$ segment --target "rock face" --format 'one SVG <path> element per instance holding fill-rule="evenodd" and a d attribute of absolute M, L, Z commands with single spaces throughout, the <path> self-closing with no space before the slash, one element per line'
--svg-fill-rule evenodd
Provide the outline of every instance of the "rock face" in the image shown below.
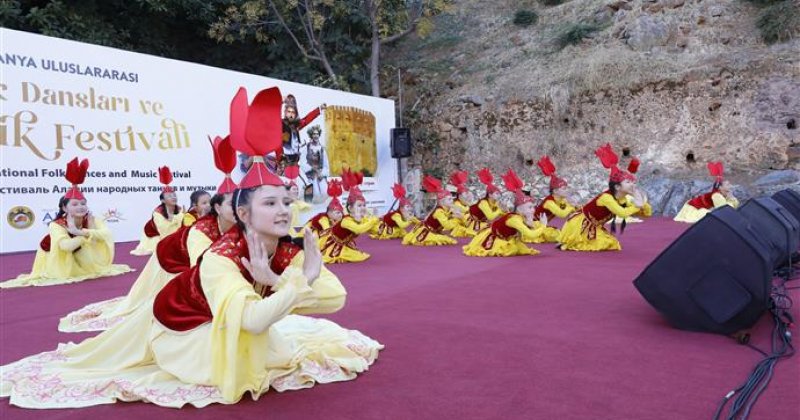
<path fill-rule="evenodd" d="M 418 103 L 411 126 L 415 141 L 410 166 L 445 175 L 458 168 L 474 171 L 487 165 L 497 173 L 511 167 L 545 194 L 546 183 L 534 163 L 542 154 L 550 155 L 562 176 L 569 180 L 577 200 L 586 200 L 606 188 L 607 174 L 594 155 L 594 149 L 609 141 L 621 156 L 624 150 L 641 160 L 640 179 L 658 213 L 674 214 L 690 196 L 707 191 L 710 187 L 705 163 L 719 160 L 726 164 L 726 177 L 739 186 L 736 191 L 744 198 L 799 184 L 796 171 L 800 165 L 800 38 L 770 47 L 763 43 L 755 23 L 760 10 L 749 2 L 721 0 L 572 0 L 568 6 L 535 9 L 540 17 L 537 25 L 523 32 L 500 21 L 499 16 L 518 7 L 520 2 L 499 0 L 491 5 L 475 0 L 455 0 L 465 11 L 454 19 L 449 33 L 442 33 L 443 40 L 463 39 L 459 45 L 438 50 L 429 66 L 440 69 L 443 61 L 451 60 L 455 71 L 446 74 L 446 83 L 437 86 L 435 76 L 424 70 L 413 70 L 428 84 L 420 96 L 403 99 L 405 103 Z M 573 22 L 595 22 L 599 30 L 577 45 L 553 51 L 552 35 Z M 408 49 L 417 67 L 423 65 L 417 44 Z"/>

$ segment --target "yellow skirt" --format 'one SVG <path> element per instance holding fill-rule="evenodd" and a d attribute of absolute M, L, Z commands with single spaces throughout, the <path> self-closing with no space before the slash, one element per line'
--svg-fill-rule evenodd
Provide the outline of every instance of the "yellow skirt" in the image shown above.
<path fill-rule="evenodd" d="M 534 244 L 543 243 L 558 243 L 558 238 L 561 232 L 560 230 L 554 227 L 546 226 L 542 234 L 533 239 L 526 239 L 522 242 Z"/>
<path fill-rule="evenodd" d="M 355 263 L 362 262 L 370 258 L 370 255 L 356 248 L 354 240 L 347 244 L 343 244 L 336 241 L 328 234 L 320 238 L 320 246 L 324 264 L 351 263 Z"/>
<path fill-rule="evenodd" d="M 462 221 L 460 224 L 450 231 L 450 236 L 456 238 L 470 238 L 474 237 L 478 233 L 472 229 L 467 227 L 466 221 Z"/>
<path fill-rule="evenodd" d="M 60 319 L 58 329 L 62 332 L 104 331 L 120 323 L 144 303 L 152 300 L 161 289 L 161 288 L 176 275 L 165 271 L 161 268 L 156 255 L 152 255 L 131 288 L 127 295 L 114 298 L 90 304 L 82 308 L 72 312 Z"/>
<path fill-rule="evenodd" d="M 92 252 L 99 252 L 98 248 L 91 245 L 85 245 L 83 249 L 73 253 L 74 262 L 71 266 L 51 267 L 47 264 L 60 264 L 64 261 L 48 259 L 48 252 L 38 249 L 34 261 L 31 273 L 20 275 L 16 278 L 1 282 L 0 289 L 33 286 L 45 286 L 75 283 L 98 278 L 115 276 L 134 271 L 131 267 L 123 264 L 106 264 L 92 257 Z"/>
<path fill-rule="evenodd" d="M 379 225 L 370 232 L 370 238 L 378 240 L 385 240 L 402 239 L 407 233 L 405 230 L 398 227 L 390 227 L 386 226 L 382 221 Z"/>
<path fill-rule="evenodd" d="M 558 240 L 561 250 L 586 251 L 601 251 L 622 250 L 621 246 L 618 240 L 612 235 L 602 226 L 596 227 L 594 238 L 590 238 L 589 228 L 584 232 L 582 226 L 586 218 L 584 214 L 578 214 L 567 221 L 561 231 Z"/>
<path fill-rule="evenodd" d="M 483 230 L 474 237 L 469 244 L 462 248 L 464 255 L 476 257 L 507 257 L 518 256 L 535 255 L 540 252 L 527 246 L 518 235 L 507 239 L 502 239 L 493 234 L 490 228 Z"/>
<path fill-rule="evenodd" d="M 458 244 L 456 240 L 446 235 L 435 233 L 423 225 L 422 224 L 404 236 L 402 242 L 403 245 L 419 246 L 432 246 L 453 245 Z"/>
<path fill-rule="evenodd" d="M 143 233 L 140 238 L 140 240 L 136 248 L 129 252 L 131 255 L 142 256 L 150 255 L 154 253 L 157 245 L 160 240 L 160 236 L 148 237 Z"/>
<path fill-rule="evenodd" d="M 699 209 L 692 206 L 687 203 L 685 203 L 680 211 L 673 220 L 678 222 L 691 223 L 696 223 L 708 214 L 712 210 L 706 209 Z"/>
<path fill-rule="evenodd" d="M 132 313 L 125 322 L 79 344 L 60 344 L 56 350 L 34 355 L 0 368 L 3 374 L 0 380 L 0 397 L 9 397 L 11 405 L 27 408 L 76 408 L 131 401 L 145 401 L 164 407 L 179 408 L 188 405 L 203 407 L 213 403 L 234 404 L 248 391 L 255 400 L 271 388 L 280 392 L 313 387 L 317 383 L 327 383 L 351 380 L 374 363 L 383 345 L 355 330 L 347 330 L 328 320 L 296 315 L 289 315 L 272 325 L 265 335 L 269 341 L 269 353 L 265 355 L 265 372 L 251 372 L 250 375 L 262 375 L 266 378 L 259 389 L 241 390 L 234 401 L 224 399 L 218 387 L 209 384 L 212 349 L 210 323 L 183 334 L 165 330 L 152 316 L 152 300 Z M 252 357 L 244 354 L 235 354 L 228 357 Z"/>

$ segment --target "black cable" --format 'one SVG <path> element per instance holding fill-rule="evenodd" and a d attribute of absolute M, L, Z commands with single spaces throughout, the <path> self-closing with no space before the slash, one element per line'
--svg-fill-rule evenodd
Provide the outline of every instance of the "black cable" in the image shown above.
<path fill-rule="evenodd" d="M 747 419 L 757 400 L 767 387 L 772 379 L 777 362 L 794 354 L 795 350 L 791 342 L 791 334 L 788 329 L 792 322 L 792 318 L 788 311 L 792 305 L 792 301 L 786 292 L 785 282 L 788 281 L 788 276 L 783 278 L 784 281 L 773 288 L 773 294 L 770 299 L 770 312 L 773 318 L 774 326 L 771 336 L 771 348 L 772 354 L 767 354 L 753 345 L 746 344 L 766 357 L 758 362 L 746 381 L 723 397 L 715 412 L 713 419 L 718 420 L 731 398 L 735 396 L 726 420 Z"/>

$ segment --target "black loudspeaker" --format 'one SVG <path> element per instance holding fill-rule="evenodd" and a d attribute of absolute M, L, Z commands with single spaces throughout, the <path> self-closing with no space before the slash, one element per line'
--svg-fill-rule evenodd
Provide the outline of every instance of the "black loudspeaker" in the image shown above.
<path fill-rule="evenodd" d="M 752 199 L 739 208 L 739 212 L 747 219 L 758 234 L 758 237 L 770 252 L 770 257 L 774 268 L 780 267 L 790 262 L 790 257 L 797 251 L 800 244 L 800 223 L 789 211 L 772 198 L 764 197 Z"/>
<path fill-rule="evenodd" d="M 800 192 L 790 189 L 786 189 L 773 194 L 772 199 L 776 201 L 780 204 L 786 209 L 800 222 Z"/>
<path fill-rule="evenodd" d="M 411 136 L 410 129 L 406 128 L 391 128 L 391 158 L 406 158 L 411 156 Z"/>
<path fill-rule="evenodd" d="M 710 213 L 688 229 L 655 259 L 634 281 L 635 286 L 645 299 L 675 327 L 680 329 L 729 335 L 752 326 L 768 310 L 773 269 L 770 253 L 746 218 L 731 207 L 726 206 Z"/>

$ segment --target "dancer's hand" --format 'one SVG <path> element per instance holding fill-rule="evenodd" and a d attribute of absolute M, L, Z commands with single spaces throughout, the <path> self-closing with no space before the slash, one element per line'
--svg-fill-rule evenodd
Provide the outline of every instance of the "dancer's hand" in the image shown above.
<path fill-rule="evenodd" d="M 548 222 L 548 218 L 546 214 L 544 213 L 543 212 L 539 218 L 539 222 L 544 226 L 547 226 Z"/>
<path fill-rule="evenodd" d="M 309 286 L 315 282 L 319 276 L 321 271 L 323 261 L 321 251 L 319 245 L 319 239 L 315 233 L 309 228 L 304 228 L 304 255 L 303 272 L 308 281 Z"/>
<path fill-rule="evenodd" d="M 242 258 L 241 261 L 252 277 L 255 282 L 267 286 L 274 286 L 278 281 L 280 277 L 271 270 L 270 261 L 265 248 L 257 233 L 248 227 L 245 237 L 249 252 L 249 258 Z"/>
<path fill-rule="evenodd" d="M 74 217 L 69 215 L 66 217 L 67 221 L 67 232 L 73 236 L 85 236 L 85 234 L 83 230 L 78 228 L 75 223 L 74 218 Z"/>
<path fill-rule="evenodd" d="M 646 198 L 643 194 L 639 189 L 637 189 L 632 193 L 633 199 L 633 203 L 635 206 L 640 208 L 643 207 L 646 202 Z"/>

